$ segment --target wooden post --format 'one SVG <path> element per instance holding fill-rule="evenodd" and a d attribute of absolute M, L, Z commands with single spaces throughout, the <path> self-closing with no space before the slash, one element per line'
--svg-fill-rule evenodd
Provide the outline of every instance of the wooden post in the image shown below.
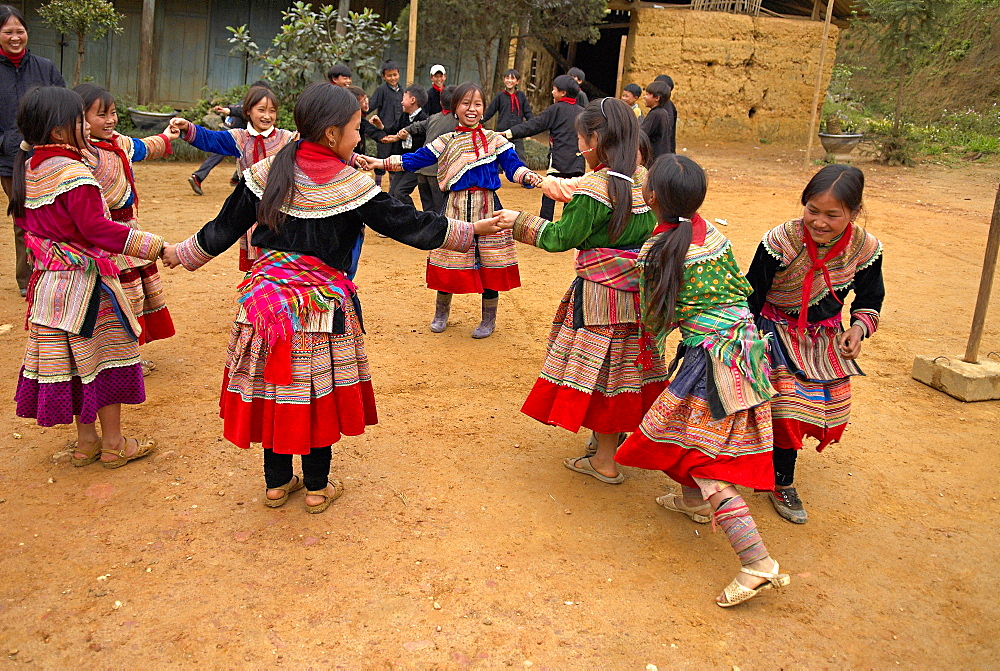
<path fill-rule="evenodd" d="M 615 89 L 613 93 L 613 97 L 617 97 L 621 95 L 623 77 L 625 66 L 625 57 L 628 38 L 627 34 L 621 37 L 617 71 L 617 75 Z"/>
<path fill-rule="evenodd" d="M 342 37 L 346 35 L 346 27 L 343 20 L 348 17 L 347 16 L 350 10 L 350 0 L 339 0 L 338 10 L 338 19 L 336 25 L 336 33 Z"/>
<path fill-rule="evenodd" d="M 1000 246 L 1000 187 L 998 187 L 987 241 L 983 268 L 978 296 L 971 330 L 964 361 L 974 364 L 978 363 L 978 354 L 990 299 Z"/>
<path fill-rule="evenodd" d="M 819 59 L 819 63 L 814 92 L 811 115 L 806 148 L 805 165 L 808 166 L 811 162 L 811 149 L 817 130 L 817 119 L 819 111 L 822 80 L 824 71 L 825 59 L 835 0 L 829 0 L 824 27 Z"/>
<path fill-rule="evenodd" d="M 416 48 L 418 9 L 418 0 L 410 0 L 409 29 L 407 63 L 407 76 L 410 84 L 416 81 L 415 71 L 416 63 Z"/>
<path fill-rule="evenodd" d="M 821 0 L 814 0 L 812 9 L 811 20 L 816 21 L 820 19 L 821 13 L 820 9 L 822 2 Z M 832 4 L 835 0 L 829 0 Z"/>
<path fill-rule="evenodd" d="M 143 0 L 141 20 L 141 43 L 144 47 L 140 49 L 138 90 L 138 104 L 151 104 L 154 93 L 154 34 L 155 0 Z"/>

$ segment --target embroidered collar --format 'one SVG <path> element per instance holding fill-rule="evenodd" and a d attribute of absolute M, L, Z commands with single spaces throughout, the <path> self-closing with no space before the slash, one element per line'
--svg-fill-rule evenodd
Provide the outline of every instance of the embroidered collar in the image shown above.
<path fill-rule="evenodd" d="M 276 125 L 273 125 L 266 130 L 262 132 L 257 130 L 253 128 L 252 124 L 248 124 L 246 129 L 249 135 L 253 137 L 260 136 L 265 138 L 269 138 L 277 129 Z"/>
<path fill-rule="evenodd" d="M 52 157 L 59 156 L 70 158 L 82 162 L 82 155 L 80 149 L 71 145 L 65 144 L 45 144 L 41 145 L 36 145 L 30 161 L 30 167 L 34 169 L 45 160 Z"/>

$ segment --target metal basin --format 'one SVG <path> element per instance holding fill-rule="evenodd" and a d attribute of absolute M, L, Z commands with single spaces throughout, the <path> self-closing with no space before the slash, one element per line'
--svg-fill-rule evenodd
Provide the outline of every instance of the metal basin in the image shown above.
<path fill-rule="evenodd" d="M 840 155 L 849 154 L 859 143 L 863 137 L 863 134 L 836 134 L 818 133 L 822 145 L 826 152 L 830 154 Z"/>

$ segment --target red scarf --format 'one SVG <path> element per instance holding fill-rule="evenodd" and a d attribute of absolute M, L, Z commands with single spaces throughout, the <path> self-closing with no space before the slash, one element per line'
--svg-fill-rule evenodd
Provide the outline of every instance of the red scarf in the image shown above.
<path fill-rule="evenodd" d="M 52 157 L 61 156 L 80 161 L 82 161 L 81 151 L 77 148 L 66 144 L 44 144 L 33 147 L 34 152 L 30 160 L 30 168 L 35 169 L 45 160 Z"/>
<path fill-rule="evenodd" d="M 572 105 L 576 105 L 578 103 L 577 102 L 576 98 L 572 98 L 567 96 L 559 99 L 557 102 L 565 102 Z"/>
<path fill-rule="evenodd" d="M 138 213 L 138 196 L 135 184 L 133 171 L 131 163 L 122 148 L 115 141 L 99 140 L 95 140 L 91 137 L 91 144 L 98 148 L 113 152 L 121 161 L 123 170 L 133 195 L 133 206 Z"/>
<path fill-rule="evenodd" d="M 253 136 L 253 162 L 256 163 L 267 157 L 264 135 L 258 134 Z"/>
<path fill-rule="evenodd" d="M 451 114 L 451 110 L 443 109 L 442 108 L 441 113 L 442 115 L 446 116 Z"/>
<path fill-rule="evenodd" d="M 521 115 L 521 106 L 516 90 L 514 93 L 510 93 L 505 90 L 502 92 L 510 97 L 510 105 L 511 113 L 518 117 L 522 116 Z"/>
<path fill-rule="evenodd" d="M 26 50 L 23 50 L 17 54 L 11 54 L 0 48 L 0 53 L 11 61 L 15 68 L 19 68 L 20 65 L 26 53 Z"/>
<path fill-rule="evenodd" d="M 803 281 L 800 308 L 796 328 L 798 330 L 804 330 L 808 324 L 808 315 L 809 301 L 814 278 L 817 270 L 822 272 L 824 281 L 832 296 L 837 299 L 839 303 L 844 304 L 835 294 L 829 272 L 826 266 L 828 260 L 835 258 L 848 247 L 852 236 L 853 224 L 849 223 L 839 240 L 830 248 L 822 259 L 818 259 L 818 245 L 812 238 L 803 221 L 803 238 L 807 252 L 812 263 L 807 270 Z"/>
<path fill-rule="evenodd" d="M 692 230 L 692 236 L 691 245 L 703 245 L 707 235 L 707 222 L 697 213 L 691 218 Z M 671 231 L 679 227 L 680 222 L 665 221 L 658 224 L 654 229 L 652 235 L 654 236 L 664 232 Z"/>
<path fill-rule="evenodd" d="M 440 93 L 441 92 L 443 91 L 443 87 L 433 84 L 432 87 L 433 88 Z"/>
<path fill-rule="evenodd" d="M 311 180 L 318 184 L 325 184 L 331 181 L 346 167 L 345 163 L 334 150 L 326 146 L 303 139 L 299 144 L 296 154 L 296 164 Z"/>
<path fill-rule="evenodd" d="M 487 140 L 481 123 L 474 127 L 470 127 L 459 124 L 455 129 L 456 132 L 461 133 L 467 132 L 472 134 L 472 142 L 477 158 L 480 156 L 480 150 L 477 144 L 477 139 L 482 143 L 482 151 L 485 153 L 487 149 Z"/>

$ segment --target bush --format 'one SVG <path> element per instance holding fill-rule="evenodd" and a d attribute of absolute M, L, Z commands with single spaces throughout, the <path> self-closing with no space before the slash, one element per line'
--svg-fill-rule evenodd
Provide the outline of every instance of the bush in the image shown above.
<path fill-rule="evenodd" d="M 549 152 L 548 147 L 537 141 L 527 137 L 524 141 L 524 162 L 529 169 L 537 171 L 544 171 L 548 168 L 549 160 L 548 156 Z"/>

